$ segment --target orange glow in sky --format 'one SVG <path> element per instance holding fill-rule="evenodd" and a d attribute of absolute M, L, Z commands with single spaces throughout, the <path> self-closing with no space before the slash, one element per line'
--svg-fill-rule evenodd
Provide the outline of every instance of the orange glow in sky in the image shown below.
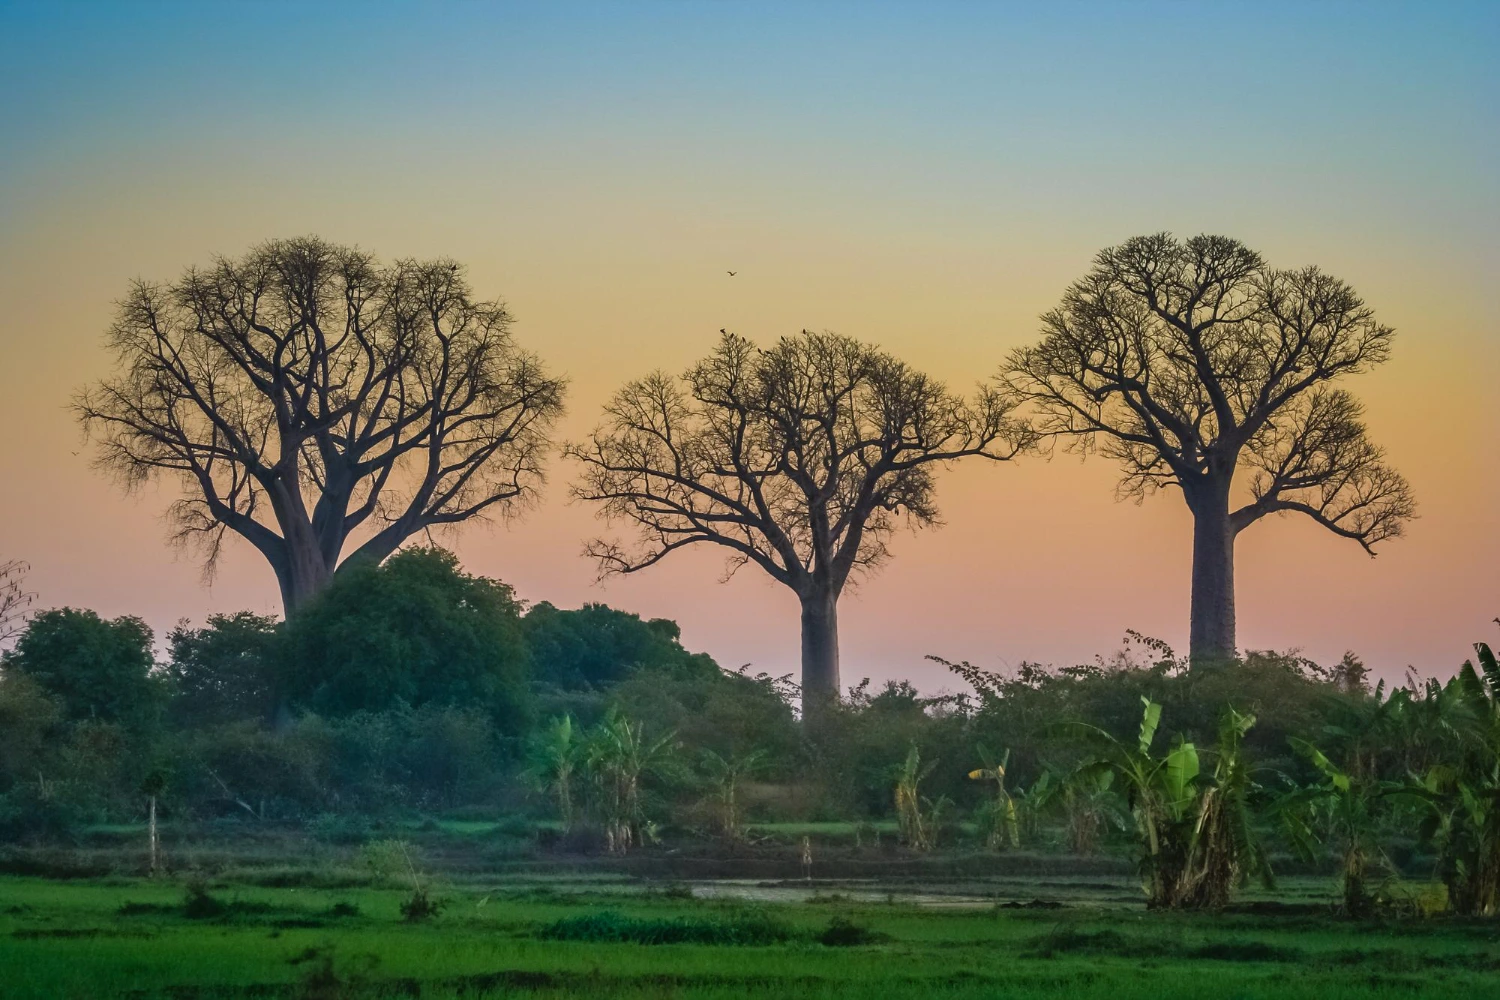
<path fill-rule="evenodd" d="M 1398 335 L 1390 363 L 1348 384 L 1365 402 L 1372 435 L 1414 486 L 1422 516 L 1374 560 L 1303 519 L 1268 519 L 1241 536 L 1237 551 L 1241 646 L 1295 648 L 1326 662 L 1353 648 L 1384 676 L 1449 672 L 1500 615 L 1500 334 L 1492 298 L 1500 273 L 1498 14 L 1492 5 L 1328 5 L 1188 8 L 1170 4 L 906 8 L 701 6 L 293 8 L 0 6 L 0 407 L 0 558 L 27 559 L 40 603 L 142 615 L 158 629 L 217 610 L 277 610 L 276 583 L 249 546 L 234 545 L 210 587 L 191 558 L 166 546 L 163 491 L 127 496 L 96 473 L 67 405 L 73 392 L 108 369 L 101 337 L 132 278 L 161 279 L 271 237 L 314 233 L 389 257 L 450 256 L 464 262 L 475 290 L 510 304 L 519 340 L 572 380 L 563 437 L 584 434 L 617 384 L 658 367 L 678 372 L 710 349 L 723 326 L 763 342 L 808 327 L 875 342 L 960 389 L 990 376 L 1102 247 L 1154 230 L 1234 235 L 1284 268 L 1314 263 L 1352 283 Z M 1001 668 L 1027 659 L 1066 664 L 1113 650 L 1127 627 L 1186 646 L 1190 518 L 1177 493 L 1119 504 L 1110 463 L 1062 455 L 945 472 L 938 491 L 945 527 L 895 539 L 893 562 L 842 601 L 844 681 L 908 677 L 927 691 L 953 685 L 925 653 Z M 749 569 L 721 586 L 722 559 L 705 551 L 600 587 L 579 550 L 603 525 L 566 499 L 569 466 L 554 459 L 544 501 L 521 519 L 446 537 L 470 570 L 507 580 L 525 598 L 569 606 L 594 600 L 681 622 L 688 647 L 779 674 L 797 670 L 796 599 Z"/>

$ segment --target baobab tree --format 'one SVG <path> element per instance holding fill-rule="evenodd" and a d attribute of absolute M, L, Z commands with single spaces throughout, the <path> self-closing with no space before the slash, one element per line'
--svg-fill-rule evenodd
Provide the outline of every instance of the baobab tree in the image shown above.
<path fill-rule="evenodd" d="M 184 494 L 170 509 L 178 541 L 202 543 L 210 574 L 228 531 L 245 538 L 272 565 L 289 613 L 319 591 L 343 563 L 382 559 L 417 532 L 517 508 L 539 483 L 550 428 L 561 411 L 564 385 L 512 339 L 510 316 L 500 302 L 475 299 L 458 264 L 448 260 L 380 262 L 362 251 L 304 238 L 266 242 L 237 260 L 221 258 L 205 269 L 190 268 L 173 284 L 137 282 L 122 302 L 107 339 L 119 370 L 79 394 L 76 412 L 103 449 L 99 463 L 130 486 L 164 475 L 180 481 Z"/>
<path fill-rule="evenodd" d="M 1367 436 L 1360 403 L 1334 382 L 1369 370 L 1387 359 L 1393 334 L 1345 282 L 1314 268 L 1275 271 L 1254 251 L 1230 238 L 1204 235 L 1181 242 L 1166 234 L 1135 238 L 1099 254 L 1089 274 L 1068 288 L 1060 305 L 1043 316 L 1043 340 L 1012 353 L 1005 370 L 1012 390 L 1035 405 L 1041 431 L 1066 438 L 1079 450 L 1100 452 L 1124 466 L 1119 493 L 1137 499 L 1166 486 L 1180 489 L 1194 520 L 1189 655 L 1197 664 L 1235 656 L 1234 543 L 1241 531 L 1271 514 L 1297 512 L 1374 554 L 1377 543 L 1399 536 L 1415 509 L 1411 489 Z M 1235 476 L 1243 468 L 1249 480 L 1235 491 Z"/>
<path fill-rule="evenodd" d="M 728 550 L 728 574 L 750 562 L 796 593 L 801 605 L 801 658 L 804 713 L 839 696 L 837 603 L 850 577 L 876 569 L 888 556 L 887 540 L 904 517 L 913 526 L 933 525 L 936 521 L 934 470 L 941 464 L 972 456 L 1004 461 L 1014 458 L 1035 440 L 1030 430 L 1011 416 L 1015 401 L 1001 389 L 984 386 L 971 401 L 959 398 L 938 382 L 874 347 L 835 334 L 802 332 L 762 351 L 746 338 L 725 333 L 712 353 L 677 379 L 660 372 L 626 384 L 606 407 L 605 420 L 586 442 L 569 445 L 564 452 L 585 466 L 574 496 L 601 504 L 603 517 L 635 526 L 639 543 L 632 548 L 602 538 L 587 545 L 603 575 L 641 571 L 680 549 L 704 543 Z"/>

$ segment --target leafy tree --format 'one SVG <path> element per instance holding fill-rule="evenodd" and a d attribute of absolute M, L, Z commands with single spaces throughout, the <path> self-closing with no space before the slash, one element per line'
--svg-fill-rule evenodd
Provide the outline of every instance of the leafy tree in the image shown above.
<path fill-rule="evenodd" d="M 530 651 L 533 675 L 538 683 L 566 688 L 603 687 L 622 681 L 636 668 L 651 668 L 657 672 L 690 676 L 716 676 L 719 671 L 711 657 L 701 653 L 690 653 L 680 644 L 680 627 L 668 619 L 641 620 L 640 616 L 591 602 L 576 610 L 563 610 L 543 601 L 530 608 L 524 619 L 527 644 Z"/>
<path fill-rule="evenodd" d="M 27 676 L 61 704 L 67 717 L 74 720 L 90 719 L 136 726 L 149 722 L 160 703 L 160 689 L 153 675 L 153 632 L 140 618 L 124 616 L 108 621 L 91 610 L 60 608 L 35 614 L 4 661 L 5 669 Z"/>
<path fill-rule="evenodd" d="M 803 709 L 820 708 L 840 695 L 836 604 L 850 578 L 878 567 L 888 556 L 887 540 L 904 515 L 913 527 L 936 524 L 935 467 L 970 455 L 1008 461 L 1031 444 L 1031 432 L 1011 417 L 1012 397 L 987 388 L 967 402 L 890 355 L 848 337 L 804 332 L 762 351 L 745 338 L 725 333 L 713 352 L 677 379 L 659 372 L 625 385 L 607 405 L 605 420 L 588 441 L 567 446 L 566 453 L 585 466 L 574 496 L 600 504 L 604 517 L 635 526 L 639 544 L 634 549 L 601 539 L 587 547 L 604 574 L 637 572 L 686 547 L 705 543 L 728 551 L 730 573 L 750 562 L 796 593 L 801 604 Z"/>
<path fill-rule="evenodd" d="M 193 629 L 183 620 L 168 636 L 170 655 L 165 672 L 171 688 L 173 713 L 182 721 L 198 724 L 245 718 L 269 718 L 275 707 L 275 644 L 278 638 L 276 618 L 245 612 L 210 615 L 204 628 Z"/>
<path fill-rule="evenodd" d="M 1043 316 L 1044 340 L 1011 353 L 1005 369 L 1012 390 L 1035 405 L 1045 430 L 1087 453 L 1096 449 L 1125 468 L 1119 492 L 1138 499 L 1165 486 L 1179 488 L 1194 518 L 1190 655 L 1195 662 L 1228 660 L 1236 654 L 1233 544 L 1241 531 L 1270 514 L 1296 512 L 1373 553 L 1377 543 L 1399 536 L 1415 509 L 1411 489 L 1367 437 L 1359 402 L 1335 383 L 1386 361 L 1393 334 L 1347 284 L 1314 268 L 1275 270 L 1251 249 L 1227 237 L 1198 236 L 1181 243 L 1168 234 L 1134 238 L 1098 254 L 1092 272 L 1068 288 L 1060 305 Z M 1237 501 L 1233 480 L 1242 467 L 1250 476 L 1248 497 Z"/>
<path fill-rule="evenodd" d="M 762 749 L 770 755 L 768 768 L 786 778 L 799 771 L 803 743 L 786 688 L 768 675 L 751 676 L 742 671 L 687 676 L 662 670 L 641 670 L 609 691 L 611 699 L 628 715 L 657 732 L 675 731 L 684 744 L 729 759 L 740 758 Z"/>
<path fill-rule="evenodd" d="M 475 300 L 458 265 L 450 260 L 378 262 L 370 254 L 311 238 L 264 242 L 239 259 L 217 258 L 209 268 L 190 268 L 174 284 L 136 282 L 122 302 L 107 339 L 119 371 L 80 394 L 76 412 L 102 445 L 101 464 L 131 486 L 162 476 L 180 481 L 185 494 L 170 508 L 179 541 L 201 541 L 211 571 L 228 531 L 243 537 L 271 564 L 289 613 L 321 591 L 352 547 L 346 562 L 378 563 L 416 533 L 517 507 L 538 485 L 551 424 L 562 411 L 563 384 L 513 342 L 510 316 L 500 302 Z"/>
<path fill-rule="evenodd" d="M 280 685 L 287 702 L 332 716 L 427 704 L 476 706 L 490 712 L 504 731 L 515 734 L 528 718 L 527 659 L 518 604 L 510 587 L 495 580 L 465 574 L 452 554 L 436 548 L 413 548 L 397 553 L 383 564 L 353 567 L 286 623 L 278 650 Z"/>
<path fill-rule="evenodd" d="M 57 699 L 49 695 L 37 681 L 18 671 L 0 670 L 0 733 L 4 734 L 0 741 L 0 793 L 7 792 L 14 784 L 35 778 L 38 773 L 49 769 L 52 752 L 58 741 L 58 729 L 62 719 L 62 708 Z"/>

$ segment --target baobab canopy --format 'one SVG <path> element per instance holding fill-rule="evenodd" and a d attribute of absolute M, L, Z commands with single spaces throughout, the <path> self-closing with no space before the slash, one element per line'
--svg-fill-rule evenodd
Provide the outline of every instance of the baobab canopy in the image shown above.
<path fill-rule="evenodd" d="M 538 485 L 551 426 L 562 409 L 564 384 L 513 341 L 510 316 L 500 302 L 475 299 L 459 266 L 450 260 L 401 260 L 385 266 L 360 250 L 307 238 L 263 243 L 239 259 L 218 258 L 207 269 L 190 268 L 173 284 L 137 282 L 120 304 L 108 341 L 118 361 L 117 372 L 82 392 L 76 409 L 102 447 L 101 464 L 132 485 L 166 474 L 184 487 L 170 511 L 178 540 L 201 542 L 211 571 L 227 530 L 249 541 L 272 564 L 288 611 L 318 593 L 345 559 L 381 560 L 415 533 L 513 507 Z"/>
<path fill-rule="evenodd" d="M 1166 486 L 1179 487 L 1195 519 L 1190 650 L 1195 659 L 1225 659 L 1236 652 L 1232 546 L 1238 533 L 1271 513 L 1297 512 L 1374 553 L 1375 544 L 1398 535 L 1415 510 L 1410 487 L 1367 436 L 1359 402 L 1335 382 L 1371 369 L 1388 359 L 1392 334 L 1348 284 L 1313 267 L 1279 271 L 1233 238 L 1203 235 L 1180 241 L 1165 233 L 1135 238 L 1098 254 L 1093 270 L 1066 290 L 1060 305 L 1043 316 L 1043 340 L 1011 354 L 1006 372 L 1011 389 L 1031 403 L 1041 430 L 1085 451 L 1097 450 L 1123 465 L 1122 493 L 1138 498 Z M 1241 466 L 1249 473 L 1248 496 L 1236 496 L 1231 486 Z"/>

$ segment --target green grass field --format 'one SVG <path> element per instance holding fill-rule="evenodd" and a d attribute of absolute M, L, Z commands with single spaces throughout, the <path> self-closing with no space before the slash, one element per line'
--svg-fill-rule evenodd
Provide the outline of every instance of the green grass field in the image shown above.
<path fill-rule="evenodd" d="M 469 883 L 438 888 L 445 907 L 434 920 L 410 924 L 401 917 L 402 889 L 314 889 L 212 884 L 209 911 L 193 919 L 184 908 L 184 883 L 123 878 L 57 881 L 0 877 L 0 994 L 7 998 L 200 997 L 821 997 L 855 1000 L 897 997 L 1132 998 L 1440 998 L 1500 996 L 1500 945 L 1493 925 L 1426 920 L 1360 924 L 1336 920 L 1305 907 L 1286 912 L 1185 916 L 1150 914 L 1136 906 L 1075 902 L 1050 908 L 950 907 L 859 901 L 825 892 L 801 902 L 775 903 L 694 899 L 685 892 L 618 885 L 605 892 L 585 879 L 492 886 Z"/>

